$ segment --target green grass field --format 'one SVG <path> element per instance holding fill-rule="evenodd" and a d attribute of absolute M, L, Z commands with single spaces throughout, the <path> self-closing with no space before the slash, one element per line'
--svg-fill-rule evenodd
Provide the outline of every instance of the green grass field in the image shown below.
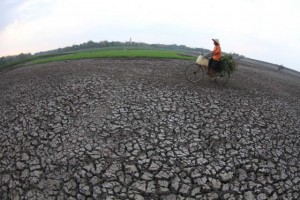
<path fill-rule="evenodd" d="M 30 62 L 27 64 L 37 64 L 51 62 L 57 61 L 72 60 L 86 59 L 101 58 L 144 58 L 165 59 L 176 59 L 191 60 L 195 60 L 195 57 L 181 54 L 181 53 L 173 51 L 151 50 L 98 50 L 100 51 L 80 52 L 72 54 L 55 56 L 46 58 L 37 59 Z"/>

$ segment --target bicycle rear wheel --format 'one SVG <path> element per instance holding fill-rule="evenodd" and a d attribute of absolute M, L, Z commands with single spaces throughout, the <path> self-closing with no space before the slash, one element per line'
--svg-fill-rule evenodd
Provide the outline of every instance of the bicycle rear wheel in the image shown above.
<path fill-rule="evenodd" d="M 217 75 L 216 79 L 216 83 L 220 85 L 224 85 L 227 84 L 230 78 L 230 76 L 228 72 L 226 71 L 220 71 L 222 72 L 218 72 Z"/>
<path fill-rule="evenodd" d="M 192 82 L 196 82 L 200 81 L 203 77 L 204 73 L 204 69 L 199 65 L 194 63 L 189 65 L 188 65 L 186 69 L 185 74 L 187 79 Z"/>

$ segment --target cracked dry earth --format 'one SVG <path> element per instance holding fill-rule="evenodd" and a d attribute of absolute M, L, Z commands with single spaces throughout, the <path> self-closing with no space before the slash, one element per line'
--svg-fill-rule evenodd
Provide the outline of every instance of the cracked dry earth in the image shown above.
<path fill-rule="evenodd" d="M 300 78 L 261 69 L 239 66 L 239 70 L 226 86 L 217 86 L 206 77 L 198 83 L 191 83 L 187 81 L 184 74 L 185 66 L 191 62 L 175 60 L 142 60 L 103 59 L 60 62 L 15 68 L 0 74 L 0 199 L 192 199 L 300 199 L 300 122 L 299 118 Z"/>

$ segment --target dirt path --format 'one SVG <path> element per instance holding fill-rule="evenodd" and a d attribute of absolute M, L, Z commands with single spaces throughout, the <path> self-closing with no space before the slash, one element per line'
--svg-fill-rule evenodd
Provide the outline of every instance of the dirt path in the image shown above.
<path fill-rule="evenodd" d="M 300 199 L 300 181 L 300 110 L 300 79 L 280 73 L 240 66 L 238 73 L 234 74 L 227 86 L 218 86 L 206 78 L 196 84 L 188 82 L 184 75 L 185 66 L 190 62 L 175 60 L 88 60 L 61 62 L 17 68 L 0 74 L 0 199 L 186 199 L 263 199 Z"/>

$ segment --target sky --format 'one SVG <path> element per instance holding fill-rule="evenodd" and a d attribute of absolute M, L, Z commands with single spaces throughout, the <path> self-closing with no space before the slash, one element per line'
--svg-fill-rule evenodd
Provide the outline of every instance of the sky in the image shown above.
<path fill-rule="evenodd" d="M 34 53 L 83 43 L 91 40 L 95 42 L 104 41 L 129 41 L 131 37 L 134 42 L 156 43 L 185 45 L 191 47 L 199 47 L 213 50 L 212 37 L 220 40 L 222 52 L 235 53 L 251 58 L 282 65 L 300 72 L 300 0 L 215 0 L 211 1 L 205 0 L 153 0 L 149 1 L 137 0 L 5 0 L 0 0 L 0 56 L 15 55 L 21 53 Z"/>

